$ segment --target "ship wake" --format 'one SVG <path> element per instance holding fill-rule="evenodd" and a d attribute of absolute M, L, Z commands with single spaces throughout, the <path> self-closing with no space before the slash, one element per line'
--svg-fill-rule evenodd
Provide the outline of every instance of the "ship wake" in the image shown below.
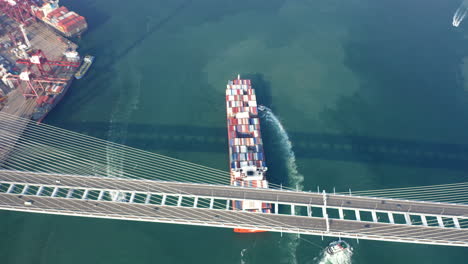
<path fill-rule="evenodd" d="M 121 89 L 118 101 L 111 116 L 108 133 L 108 140 L 116 143 L 123 144 L 126 142 L 128 131 L 128 124 L 130 120 L 132 112 L 138 108 L 141 88 L 141 75 L 136 74 L 133 76 L 137 76 L 137 84 L 127 86 L 125 83 L 121 85 Z M 108 177 L 124 177 L 124 155 L 122 155 L 121 150 L 116 150 L 111 144 L 106 149 L 106 155 L 107 163 L 106 170 Z M 112 191 L 108 193 L 113 201 L 125 201 L 126 193 Z M 128 87 L 133 87 L 130 92 Z M 128 91 L 132 94 L 127 94 Z M 120 151 L 120 153 L 116 152 Z"/>
<path fill-rule="evenodd" d="M 263 115 L 262 116 L 265 120 L 273 126 L 276 137 L 280 143 L 280 152 L 285 158 L 286 165 L 288 176 L 288 184 L 298 190 L 303 190 L 303 183 L 304 179 L 303 175 L 299 173 L 298 168 L 296 163 L 296 159 L 289 136 L 278 117 L 267 106 L 262 111 Z M 300 242 L 300 240 L 298 236 L 290 234 L 286 234 L 280 242 L 280 247 L 283 249 L 287 249 L 283 256 L 282 263 L 289 263 L 293 264 L 298 263 L 296 255 Z"/>
<path fill-rule="evenodd" d="M 452 20 L 452 24 L 454 27 L 458 27 L 460 24 L 465 18 L 468 13 L 468 0 L 464 0 L 455 13 Z"/>
<path fill-rule="evenodd" d="M 296 163 L 296 159 L 289 136 L 286 131 L 284 127 L 277 116 L 268 107 L 264 107 L 263 113 L 265 120 L 273 125 L 276 130 L 277 137 L 281 143 L 280 145 L 282 149 L 280 150 L 283 155 L 285 155 L 286 160 L 286 164 L 288 172 L 288 182 L 290 186 L 299 190 L 303 190 L 303 183 L 304 179 L 303 175 L 299 173 L 298 168 Z"/>

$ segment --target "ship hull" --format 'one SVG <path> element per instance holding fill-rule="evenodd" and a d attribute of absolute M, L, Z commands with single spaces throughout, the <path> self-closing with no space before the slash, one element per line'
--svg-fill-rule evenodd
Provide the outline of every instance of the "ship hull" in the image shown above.
<path fill-rule="evenodd" d="M 266 232 L 268 231 L 262 230 L 246 229 L 235 228 L 234 231 L 234 232 L 239 233 L 259 233 Z"/>

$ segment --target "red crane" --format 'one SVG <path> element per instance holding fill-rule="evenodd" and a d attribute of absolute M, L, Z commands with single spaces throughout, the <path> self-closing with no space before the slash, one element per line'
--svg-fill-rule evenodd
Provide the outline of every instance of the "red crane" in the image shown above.
<path fill-rule="evenodd" d="M 34 98 L 39 97 L 41 91 L 45 92 L 49 94 L 60 93 L 64 86 L 67 82 L 67 79 L 60 78 L 44 77 L 37 77 L 29 71 L 27 70 L 22 72 L 18 75 L 10 75 L 6 77 L 6 79 L 16 83 L 15 87 L 21 87 L 22 91 L 24 97 L 29 98 Z"/>
<path fill-rule="evenodd" d="M 81 63 L 77 62 L 61 61 L 52 61 L 47 59 L 45 55 L 41 50 L 37 50 L 37 51 L 32 54 L 31 54 L 29 59 L 18 59 L 16 62 L 19 64 L 24 64 L 28 65 L 28 69 L 32 69 L 31 68 L 34 64 L 38 69 L 42 76 L 48 76 L 53 75 L 53 70 L 51 66 L 68 67 L 68 66 L 73 67 L 79 67 Z"/>
<path fill-rule="evenodd" d="M 12 19 L 19 23 L 27 25 L 36 20 L 32 10 L 31 6 L 36 6 L 34 2 L 30 0 L 0 0 L 0 11 Z"/>

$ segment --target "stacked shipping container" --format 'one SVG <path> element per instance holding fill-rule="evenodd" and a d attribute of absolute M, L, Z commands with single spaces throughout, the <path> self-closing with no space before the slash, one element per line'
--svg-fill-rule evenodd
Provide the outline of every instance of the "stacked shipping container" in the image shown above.
<path fill-rule="evenodd" d="M 46 3 L 41 7 L 32 7 L 34 13 L 37 17 L 63 34 L 68 37 L 71 37 L 79 35 L 84 32 L 87 28 L 87 23 L 84 17 L 79 15 L 73 11 L 69 11 L 66 7 L 60 7 L 57 5 L 50 3 Z"/>
<path fill-rule="evenodd" d="M 231 176 L 231 185 L 238 186 L 256 188 L 268 188 L 268 182 L 265 177 L 265 173 L 267 169 L 264 156 L 263 145 L 260 129 L 260 120 L 258 116 L 258 112 L 255 91 L 251 85 L 251 81 L 239 78 L 228 82 L 226 92 L 227 123 L 229 143 L 229 152 Z M 267 203 L 263 203 L 256 201 L 233 201 L 233 209 L 240 210 L 271 213 L 271 205 Z M 244 233 L 247 230 L 237 230 Z M 251 230 L 246 232 L 255 232 Z"/>

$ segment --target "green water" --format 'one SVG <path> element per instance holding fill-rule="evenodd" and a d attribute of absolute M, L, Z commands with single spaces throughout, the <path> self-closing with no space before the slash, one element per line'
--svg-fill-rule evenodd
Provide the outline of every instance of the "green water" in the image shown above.
<path fill-rule="evenodd" d="M 227 169 L 224 90 L 226 82 L 239 73 L 253 79 L 259 102 L 269 106 L 282 122 L 292 142 L 299 173 L 304 176 L 303 188 L 307 190 L 325 189 L 360 190 L 467 181 L 468 123 L 467 77 L 468 41 L 467 26 L 463 22 L 459 28 L 451 27 L 452 16 L 461 1 L 383 0 L 97 0 L 62 0 L 62 4 L 89 18 L 90 30 L 79 42 L 82 52 L 96 55 L 96 61 L 86 77 L 74 83 L 67 96 L 45 121 L 50 124 L 151 151 L 221 169 Z M 236 236 L 231 230 L 186 226 L 0 212 L 0 263 L 41 263 L 45 264 L 110 263 L 320 263 L 321 248 L 334 239 L 302 236 L 306 241 L 272 233 Z M 352 263 L 466 263 L 468 249 L 417 245 L 349 240 L 354 250 Z M 273 124 L 264 121 L 262 125 L 270 176 L 274 182 L 294 185 L 299 182 L 288 178 L 288 154 Z"/>

